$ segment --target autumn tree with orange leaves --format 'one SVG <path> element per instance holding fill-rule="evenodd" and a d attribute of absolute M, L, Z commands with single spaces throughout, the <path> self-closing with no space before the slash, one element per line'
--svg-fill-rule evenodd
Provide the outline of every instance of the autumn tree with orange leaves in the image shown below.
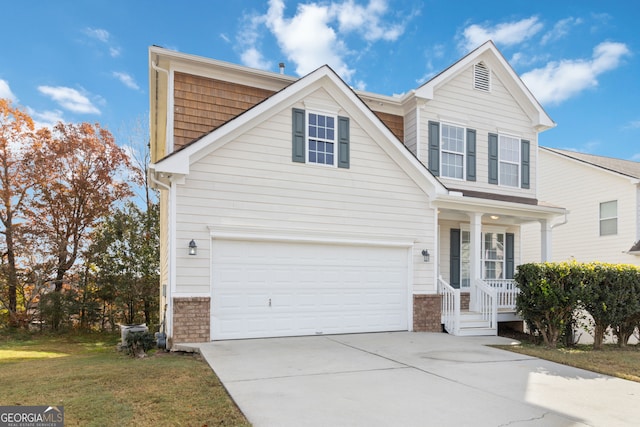
<path fill-rule="evenodd" d="M 0 99 L 0 230 L 5 240 L 1 242 L 2 264 L 0 271 L 0 302 L 8 310 L 10 319 L 15 319 L 18 311 L 21 279 L 23 286 L 37 284 L 46 291 L 38 298 L 41 311 L 49 302 L 50 324 L 56 330 L 62 320 L 62 291 L 72 287 L 66 277 L 82 253 L 89 245 L 90 233 L 98 223 L 109 216 L 117 202 L 122 201 L 132 195 L 129 183 L 131 164 L 124 150 L 116 144 L 110 132 L 96 124 L 82 124 L 58 123 L 53 129 L 41 128 L 35 132 L 32 120 L 27 114 L 12 106 L 7 100 Z"/>
<path fill-rule="evenodd" d="M 0 220 L 2 224 L 1 232 L 4 238 L 2 254 L 3 281 L 5 281 L 6 291 L 0 298 L 5 299 L 4 303 L 9 313 L 9 323 L 14 327 L 18 322 L 17 313 L 17 290 L 19 286 L 18 262 L 19 252 L 19 246 L 24 230 L 25 208 L 34 183 L 32 166 L 34 142 L 34 124 L 29 115 L 12 105 L 8 100 L 0 98 Z"/>

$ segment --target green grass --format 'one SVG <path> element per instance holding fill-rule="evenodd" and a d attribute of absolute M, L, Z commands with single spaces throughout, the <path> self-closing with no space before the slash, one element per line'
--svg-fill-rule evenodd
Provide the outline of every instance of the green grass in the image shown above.
<path fill-rule="evenodd" d="M 230 398 L 210 367 L 196 355 L 189 354 L 156 352 L 143 359 L 134 359 L 115 350 L 120 335 L 69 335 L 61 336 L 23 335 L 0 338 L 0 405 L 39 405 L 64 406 L 66 426 L 246 426 L 250 425 Z"/>
<path fill-rule="evenodd" d="M 501 346 L 495 346 L 510 351 L 536 357 L 558 363 L 633 381 L 640 382 L 640 345 L 629 346 L 625 348 L 619 348 L 614 345 L 606 344 L 602 350 L 593 350 L 592 345 L 579 345 L 569 348 L 559 347 L 555 349 L 547 348 L 543 345 L 537 345 L 521 339 L 521 345 Z"/>

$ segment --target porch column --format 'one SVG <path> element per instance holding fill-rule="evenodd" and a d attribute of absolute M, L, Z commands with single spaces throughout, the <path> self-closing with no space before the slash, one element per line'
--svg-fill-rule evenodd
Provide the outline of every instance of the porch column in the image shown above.
<path fill-rule="evenodd" d="M 547 220 L 540 220 L 541 228 L 541 262 L 547 262 L 552 260 L 552 230 L 550 225 Z"/>
<path fill-rule="evenodd" d="M 477 303 L 475 288 L 475 280 L 482 278 L 480 257 L 481 249 L 481 232 L 482 226 L 481 224 L 482 214 L 474 212 L 469 214 L 470 220 L 470 246 L 469 250 L 470 266 L 470 308 L 476 309 Z"/>

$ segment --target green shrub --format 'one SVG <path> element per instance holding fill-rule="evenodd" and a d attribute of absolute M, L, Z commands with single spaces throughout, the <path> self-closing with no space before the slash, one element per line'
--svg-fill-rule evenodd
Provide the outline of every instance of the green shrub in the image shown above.
<path fill-rule="evenodd" d="M 126 343 L 126 352 L 130 355 L 134 357 L 144 357 L 147 351 L 155 347 L 155 339 L 153 334 L 148 332 L 128 332 L 125 339 Z"/>
<path fill-rule="evenodd" d="M 583 272 L 578 263 L 545 263 L 543 264 L 524 264 L 519 266 L 515 276 L 520 292 L 516 301 L 516 309 L 533 331 L 539 333 L 542 337 L 546 346 L 555 348 L 559 340 L 572 322 L 573 313 L 578 305 Z"/>
<path fill-rule="evenodd" d="M 594 333 L 594 349 L 601 349 L 605 333 L 610 326 L 619 346 L 624 347 L 632 335 L 640 317 L 640 269 L 634 265 L 595 263 L 583 265 L 585 272 L 585 284 L 582 297 L 584 307 L 594 319 L 595 328 Z"/>

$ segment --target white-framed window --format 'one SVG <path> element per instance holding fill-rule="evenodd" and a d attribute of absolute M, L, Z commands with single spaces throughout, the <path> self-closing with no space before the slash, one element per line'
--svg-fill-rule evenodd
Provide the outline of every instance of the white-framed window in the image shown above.
<path fill-rule="evenodd" d="M 465 139 L 465 128 L 442 123 L 440 127 L 441 131 L 441 176 L 451 178 L 460 179 L 464 179 L 465 157 L 466 142 Z"/>
<path fill-rule="evenodd" d="M 611 201 L 600 203 L 599 216 L 599 232 L 600 236 L 615 235 L 617 234 L 617 219 L 618 215 L 617 204 L 617 200 L 613 200 L 615 201 Z"/>
<path fill-rule="evenodd" d="M 332 115 L 307 111 L 307 158 L 307 162 L 317 164 L 332 166 L 336 166 L 337 162 L 337 154 L 336 150 L 337 142 L 337 136 L 336 127 L 337 117 Z"/>
<path fill-rule="evenodd" d="M 482 267 L 482 279 L 501 279 L 505 278 L 505 234 L 501 233 L 487 232 L 482 234 L 482 251 L 481 255 Z"/>
<path fill-rule="evenodd" d="M 461 269 L 460 280 L 460 288 L 469 288 L 471 280 L 471 270 L 470 237 L 470 231 L 466 230 L 461 230 L 460 265 Z"/>
<path fill-rule="evenodd" d="M 521 142 L 519 138 L 517 138 L 505 135 L 499 135 L 499 181 L 500 185 L 515 187 L 520 187 L 520 173 L 521 159 L 520 152 Z"/>

